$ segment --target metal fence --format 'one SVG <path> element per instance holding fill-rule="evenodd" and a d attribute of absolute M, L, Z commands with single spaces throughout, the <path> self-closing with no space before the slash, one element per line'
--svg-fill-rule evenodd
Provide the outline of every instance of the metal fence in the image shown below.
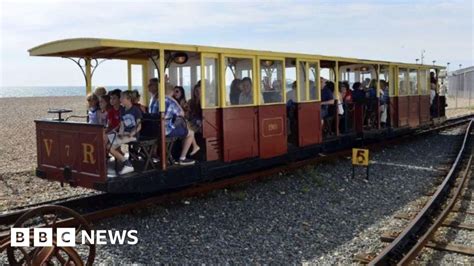
<path fill-rule="evenodd" d="M 454 116 L 474 112 L 474 66 L 466 68 L 450 72 L 447 77 L 447 84 L 441 84 L 441 92 L 443 95 L 443 87 L 448 91 L 445 91 L 447 102 L 447 116 Z"/>

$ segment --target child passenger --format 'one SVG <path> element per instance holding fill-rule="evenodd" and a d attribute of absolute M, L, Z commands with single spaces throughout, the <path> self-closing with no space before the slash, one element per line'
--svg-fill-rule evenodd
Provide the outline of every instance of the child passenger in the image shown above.
<path fill-rule="evenodd" d="M 86 98 L 86 99 L 88 103 L 88 123 L 91 124 L 98 124 L 100 123 L 98 115 L 99 105 L 99 101 L 98 97 L 94 94 L 88 94 Z"/>
<path fill-rule="evenodd" d="M 141 126 L 142 114 L 141 110 L 132 104 L 133 95 L 133 91 L 124 91 L 121 96 L 120 101 L 124 108 L 120 115 L 120 127 L 118 132 L 113 132 L 107 135 L 109 141 L 110 153 L 114 156 L 116 160 L 123 162 L 123 167 L 119 174 L 122 175 L 135 171 L 130 161 L 126 159 L 118 149 L 119 149 L 121 145 L 137 140 Z M 115 173 L 108 173 L 108 176 L 113 177 Z"/>
<path fill-rule="evenodd" d="M 118 131 L 118 129 L 120 125 L 120 113 L 122 108 L 120 104 L 121 91 L 120 89 L 116 89 L 110 92 L 109 93 L 110 99 L 110 103 L 112 107 L 108 110 L 107 119 L 107 126 L 106 133 L 108 133 L 114 131 Z"/>
<path fill-rule="evenodd" d="M 98 114 L 99 119 L 99 123 L 104 126 L 107 126 L 107 119 L 109 110 L 112 108 L 110 104 L 110 96 L 108 95 L 104 95 L 99 97 L 99 104 L 100 110 Z"/>

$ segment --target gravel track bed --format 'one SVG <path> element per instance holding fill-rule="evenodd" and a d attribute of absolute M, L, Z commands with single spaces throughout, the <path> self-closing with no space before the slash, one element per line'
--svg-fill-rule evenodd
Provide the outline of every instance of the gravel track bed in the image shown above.
<path fill-rule="evenodd" d="M 193 198 L 167 205 L 154 207 L 131 215 L 125 215 L 104 221 L 96 225 L 96 229 L 138 230 L 139 244 L 132 246 L 107 245 L 98 247 L 96 263 L 297 263 L 348 264 L 353 262 L 353 255 L 365 251 L 379 250 L 384 246 L 378 239 L 382 232 L 395 226 L 403 227 L 408 221 L 390 218 L 397 212 L 415 209 L 417 199 L 432 188 L 432 183 L 441 172 L 435 168 L 441 163 L 445 163 L 447 155 L 453 152 L 453 144 L 460 136 L 454 130 L 372 153 L 372 158 L 375 162 L 371 167 L 370 183 L 364 182 L 361 177 L 364 172 L 360 168 L 359 178 L 350 179 L 352 169 L 348 159 L 342 159 L 335 162 L 306 167 L 295 172 L 277 177 L 263 182 L 253 183 L 226 190 L 216 191 L 201 198 Z"/>

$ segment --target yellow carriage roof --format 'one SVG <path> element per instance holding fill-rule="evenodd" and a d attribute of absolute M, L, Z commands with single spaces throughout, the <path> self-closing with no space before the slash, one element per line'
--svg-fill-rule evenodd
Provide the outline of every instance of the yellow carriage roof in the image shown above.
<path fill-rule="evenodd" d="M 215 47 L 196 45 L 177 44 L 154 42 L 91 38 L 74 38 L 70 39 L 66 39 L 45 43 L 27 50 L 31 56 L 71 57 L 84 57 L 97 58 L 120 59 L 144 59 L 148 58 L 152 55 L 157 55 L 159 49 L 175 51 L 222 53 L 250 55 L 268 56 L 275 57 L 299 58 L 356 63 L 369 64 L 392 64 L 409 67 L 418 67 L 442 69 L 446 67 L 440 66 L 425 65 L 377 60 L 373 60 L 311 54 L 293 53 L 256 50 Z"/>

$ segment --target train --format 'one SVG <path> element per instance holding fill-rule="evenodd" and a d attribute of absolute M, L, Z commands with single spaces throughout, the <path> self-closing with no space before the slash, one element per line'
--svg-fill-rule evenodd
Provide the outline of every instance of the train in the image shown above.
<path fill-rule="evenodd" d="M 135 168 L 133 172 L 113 177 L 108 176 L 108 169 L 121 167 L 119 163 L 109 160 L 105 126 L 65 117 L 69 109 L 51 109 L 50 113 L 57 113 L 59 117 L 35 120 L 36 130 L 37 158 L 36 176 L 51 181 L 112 193 L 151 193 L 234 176 L 270 168 L 318 156 L 322 154 L 360 145 L 371 141 L 391 138 L 442 123 L 446 120 L 444 96 L 439 94 L 439 87 L 445 77 L 441 66 L 307 54 L 154 42 L 90 38 L 72 38 L 45 43 L 28 50 L 31 56 L 59 57 L 72 60 L 83 74 L 87 93 L 91 93 L 94 72 L 104 60 L 121 60 L 127 63 L 128 90 L 137 89 L 142 93 L 142 105 L 148 105 L 152 96 L 157 98 L 159 111 L 153 114 L 144 114 L 140 138 L 122 147 Z M 166 135 L 165 92 L 168 86 L 182 86 L 189 95 L 196 84 L 200 84 L 201 127 L 196 131 L 195 138 L 201 149 L 195 156 L 196 163 L 192 165 L 175 165 L 176 149 L 180 146 L 181 138 L 171 138 Z M 237 88 L 237 93 L 247 93 L 244 102 L 235 97 L 234 80 L 250 80 L 247 91 Z M 152 78 L 158 80 L 158 91 L 156 96 L 151 95 L 146 88 Z M 364 95 L 360 100 L 354 99 L 357 93 Z M 354 96 L 352 101 L 345 98 L 350 94 Z M 133 84 L 138 79 L 141 83 Z"/>

